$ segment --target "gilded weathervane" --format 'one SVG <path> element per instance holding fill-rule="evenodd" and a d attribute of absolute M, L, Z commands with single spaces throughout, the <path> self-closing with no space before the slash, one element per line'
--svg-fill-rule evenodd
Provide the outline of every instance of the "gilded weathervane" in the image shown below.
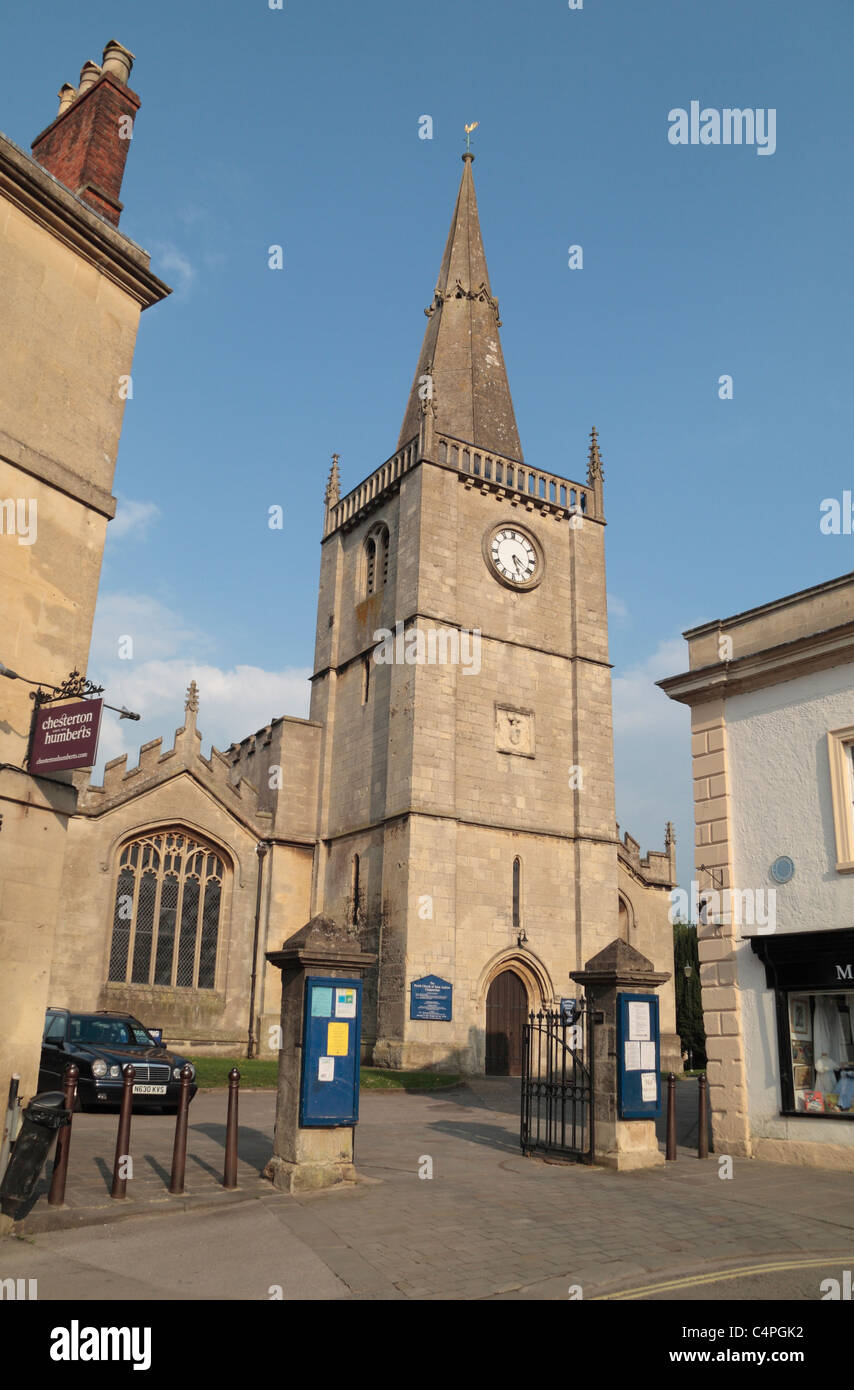
<path fill-rule="evenodd" d="M 466 148 L 467 152 L 470 152 L 470 140 L 471 134 L 478 126 L 480 122 L 473 122 L 475 123 L 465 125 L 466 143 Z"/>

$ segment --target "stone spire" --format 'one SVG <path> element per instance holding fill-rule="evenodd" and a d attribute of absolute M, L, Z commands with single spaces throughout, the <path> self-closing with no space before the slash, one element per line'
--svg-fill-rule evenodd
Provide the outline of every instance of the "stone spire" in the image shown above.
<path fill-rule="evenodd" d="M 589 485 L 593 485 L 597 479 L 603 478 L 603 466 L 599 447 L 597 430 L 595 426 L 591 429 L 590 437 L 591 441 L 589 449 L 587 481 Z"/>
<path fill-rule="evenodd" d="M 464 168 L 432 305 L 425 312 L 429 319 L 400 435 L 398 448 L 418 435 L 425 398 L 434 402 L 436 430 L 472 445 L 520 461 L 523 456 L 499 336 L 498 301 L 492 296 L 479 221 L 472 172 L 473 154 L 468 151 L 462 156 Z"/>
<path fill-rule="evenodd" d="M 185 701 L 185 728 L 195 730 L 196 726 L 196 718 L 199 706 L 199 695 L 197 683 L 193 680 L 191 680 L 187 693 Z"/>
<path fill-rule="evenodd" d="M 335 505 L 340 499 L 340 480 L 338 464 L 340 456 L 337 454 L 332 454 L 332 462 L 325 490 L 324 499 L 327 509 L 331 506 Z"/>
<path fill-rule="evenodd" d="M 595 426 L 591 429 L 590 437 L 591 441 L 588 456 L 587 483 L 593 489 L 594 507 L 594 513 L 597 518 L 604 519 L 603 492 L 603 465 L 599 446 L 597 430 Z"/>
<path fill-rule="evenodd" d="M 676 837 L 673 825 L 669 820 L 666 824 L 665 835 L 665 852 L 669 858 L 671 883 L 675 887 L 677 880 L 676 857 Z"/>

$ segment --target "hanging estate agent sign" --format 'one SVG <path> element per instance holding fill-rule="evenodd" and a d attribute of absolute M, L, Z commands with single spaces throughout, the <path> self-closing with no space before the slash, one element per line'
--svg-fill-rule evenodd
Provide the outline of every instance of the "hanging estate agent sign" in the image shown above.
<path fill-rule="evenodd" d="M 452 1017 L 452 983 L 433 975 L 411 981 L 410 1019 L 441 1021 L 450 1021 Z"/>
<path fill-rule="evenodd" d="M 101 715 L 103 703 L 102 699 L 89 699 L 69 704 L 56 705 L 46 704 L 36 710 L 28 769 L 29 773 L 45 776 L 70 770 L 92 768 L 95 764 Z"/>

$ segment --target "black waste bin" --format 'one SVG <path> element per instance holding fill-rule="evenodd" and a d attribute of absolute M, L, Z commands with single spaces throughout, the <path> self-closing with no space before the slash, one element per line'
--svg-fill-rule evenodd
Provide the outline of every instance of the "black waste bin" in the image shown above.
<path fill-rule="evenodd" d="M 18 1210 L 32 1194 L 46 1161 L 49 1151 L 60 1128 L 70 1122 L 70 1114 L 65 1108 L 65 1101 L 63 1092 L 44 1092 L 33 1097 L 23 1113 L 21 1129 L 0 1188 L 0 1209 L 4 1215 L 14 1218 Z"/>

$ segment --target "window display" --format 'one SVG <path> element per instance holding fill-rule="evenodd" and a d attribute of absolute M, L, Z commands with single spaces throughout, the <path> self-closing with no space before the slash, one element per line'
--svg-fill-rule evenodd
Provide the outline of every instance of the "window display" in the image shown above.
<path fill-rule="evenodd" d="M 854 1115 L 854 993 L 818 991 L 809 993 L 790 993 L 787 999 L 795 1111 L 843 1116 Z"/>

